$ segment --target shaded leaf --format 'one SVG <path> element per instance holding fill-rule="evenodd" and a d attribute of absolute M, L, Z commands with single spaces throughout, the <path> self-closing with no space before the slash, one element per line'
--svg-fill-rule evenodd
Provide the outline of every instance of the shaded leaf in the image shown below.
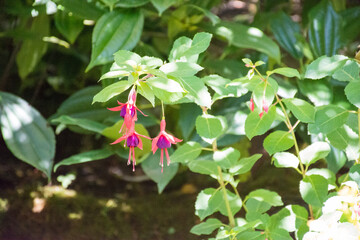
<path fill-rule="evenodd" d="M 294 141 L 290 132 L 278 130 L 272 133 L 265 138 L 263 145 L 265 149 L 269 154 L 270 155 L 274 154 L 274 153 L 286 150 L 290 148 L 294 145 Z"/>

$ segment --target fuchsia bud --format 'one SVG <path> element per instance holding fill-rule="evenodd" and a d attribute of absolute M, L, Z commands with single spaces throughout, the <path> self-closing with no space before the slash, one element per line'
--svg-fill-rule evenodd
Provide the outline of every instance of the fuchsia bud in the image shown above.
<path fill-rule="evenodd" d="M 249 106 L 251 111 L 253 112 L 255 107 L 254 105 L 253 98 L 252 99 L 251 97 Z"/>
<path fill-rule="evenodd" d="M 262 117 L 264 113 L 265 112 L 261 112 L 259 115 L 260 118 L 262 118 Z"/>
<path fill-rule="evenodd" d="M 269 109 L 269 107 L 266 102 L 264 98 L 263 101 L 263 110 L 267 113 Z"/>

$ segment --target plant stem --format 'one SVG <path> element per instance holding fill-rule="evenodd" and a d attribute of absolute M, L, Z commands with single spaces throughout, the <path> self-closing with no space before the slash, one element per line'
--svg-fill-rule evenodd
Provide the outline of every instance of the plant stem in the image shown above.
<path fill-rule="evenodd" d="M 235 223 L 234 216 L 232 214 L 229 202 L 227 195 L 226 189 L 223 178 L 221 167 L 218 166 L 219 180 L 218 180 L 221 186 L 223 192 L 224 202 L 225 200 L 225 205 L 226 207 L 229 220 L 230 227 L 235 227 Z"/>
<path fill-rule="evenodd" d="M 162 115 L 163 113 L 162 119 L 165 119 L 165 114 L 163 101 L 161 101 L 162 111 Z"/>

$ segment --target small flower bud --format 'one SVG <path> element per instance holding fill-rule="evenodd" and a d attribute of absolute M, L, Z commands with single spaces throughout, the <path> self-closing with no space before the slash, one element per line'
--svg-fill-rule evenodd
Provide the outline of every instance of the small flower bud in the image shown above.
<path fill-rule="evenodd" d="M 267 113 L 269 109 L 269 107 L 266 102 L 264 98 L 263 101 L 263 110 Z"/>
<path fill-rule="evenodd" d="M 251 111 L 253 112 L 255 107 L 254 105 L 253 98 L 252 99 L 251 97 L 249 106 Z"/>

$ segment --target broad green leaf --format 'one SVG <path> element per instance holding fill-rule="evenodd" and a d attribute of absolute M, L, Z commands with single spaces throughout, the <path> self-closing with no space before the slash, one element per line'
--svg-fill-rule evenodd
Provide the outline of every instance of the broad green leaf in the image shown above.
<path fill-rule="evenodd" d="M 234 175 L 238 175 L 246 173 L 250 171 L 253 166 L 256 162 L 258 160 L 262 157 L 262 154 L 255 154 L 249 157 L 240 159 L 237 164 L 229 169 L 229 172 Z"/>
<path fill-rule="evenodd" d="M 155 96 L 151 89 L 148 85 L 147 83 L 140 81 L 142 82 L 138 82 L 138 85 L 137 92 L 145 98 L 151 103 L 154 108 L 155 106 Z"/>
<path fill-rule="evenodd" d="M 193 77 L 180 77 L 178 78 L 182 84 L 184 88 L 188 93 L 186 96 L 191 100 L 195 102 L 197 105 L 202 106 L 209 108 L 211 108 L 211 96 L 206 87 L 201 79 L 195 76 L 191 76 Z"/>
<path fill-rule="evenodd" d="M 293 240 L 293 238 L 292 238 L 287 230 L 280 228 L 276 228 L 278 229 L 274 229 L 270 231 L 268 235 L 269 235 L 269 239 L 284 240 Z"/>
<path fill-rule="evenodd" d="M 283 101 L 288 109 L 293 113 L 296 118 L 303 122 L 307 123 L 311 123 L 315 121 L 315 110 L 314 106 L 313 106 L 307 102 L 301 99 L 296 98 L 293 98 L 289 99 L 283 99 Z"/>
<path fill-rule="evenodd" d="M 281 198 L 276 192 L 267 190 L 265 189 L 258 189 L 249 193 L 246 197 L 245 201 L 252 198 L 257 200 L 265 202 L 271 205 L 272 206 L 282 206 L 283 204 Z"/>
<path fill-rule="evenodd" d="M 122 1 L 116 1 L 118 2 L 114 5 L 117 7 L 124 8 L 133 8 L 142 6 L 148 3 L 150 1 L 148 0 L 120 0 Z"/>
<path fill-rule="evenodd" d="M 161 100 L 167 103 L 175 102 L 176 101 L 182 98 L 184 94 L 184 90 L 183 89 L 179 83 L 171 79 L 169 79 L 158 77 L 154 77 L 152 78 L 148 78 L 147 83 L 151 88 L 152 89 L 155 96 Z"/>
<path fill-rule="evenodd" d="M 85 20 L 96 20 L 100 18 L 104 12 L 103 10 L 99 8 L 92 2 L 85 0 L 79 0 L 75 1 L 71 0 L 54 0 L 54 2 L 64 7 L 67 12 L 70 12 L 75 16 Z"/>
<path fill-rule="evenodd" d="M 278 85 L 276 81 L 273 78 L 269 77 L 267 82 L 263 81 L 262 81 L 257 85 L 256 86 L 253 92 L 253 98 L 255 103 L 258 108 L 259 109 L 263 110 L 265 103 L 269 109 L 278 90 Z"/>
<path fill-rule="evenodd" d="M 353 165 L 350 169 L 349 174 L 350 179 L 354 181 L 360 186 L 360 165 L 358 164 Z"/>
<path fill-rule="evenodd" d="M 92 38 L 92 47 L 91 60 L 86 70 L 87 71 L 97 65 L 105 64 L 111 61 L 114 53 L 120 49 L 129 50 L 135 47 L 140 38 L 142 31 L 144 21 L 144 17 L 141 11 L 130 9 L 125 10 L 117 10 L 104 14 L 97 22 L 94 28 Z"/>
<path fill-rule="evenodd" d="M 359 75 L 360 73 L 360 68 L 358 64 L 355 61 L 351 60 L 347 60 L 344 66 L 343 65 L 340 69 L 336 70 L 332 76 L 334 78 L 340 81 L 360 81 Z"/>
<path fill-rule="evenodd" d="M 203 190 L 198 194 L 195 204 L 195 213 L 200 219 L 201 220 L 217 211 L 218 211 L 218 209 L 222 203 L 221 198 L 214 198 L 214 196 L 217 190 L 213 188 L 207 188 Z"/>
<path fill-rule="evenodd" d="M 59 167 L 65 165 L 70 165 L 88 162 L 96 160 L 99 160 L 107 158 L 115 153 L 107 149 L 100 149 L 98 150 L 94 150 L 74 155 L 63 160 L 58 163 L 54 166 L 54 171 L 55 173 L 58 168 Z"/>
<path fill-rule="evenodd" d="M 172 162 L 178 162 L 185 163 L 190 162 L 196 159 L 200 154 L 202 150 L 202 146 L 199 143 L 190 141 L 191 142 L 186 142 L 186 143 L 182 145 L 178 148 L 176 150 L 170 157 Z"/>
<path fill-rule="evenodd" d="M 163 65 L 164 62 L 159 58 L 153 57 L 145 56 L 143 57 L 142 57 L 141 61 L 141 65 L 146 65 L 144 66 L 148 69 L 159 67 L 162 65 Z"/>
<path fill-rule="evenodd" d="M 316 6 L 317 7 L 312 8 L 309 14 L 310 24 L 308 32 L 309 40 L 310 45 L 315 57 L 319 57 L 323 55 L 333 56 L 342 45 L 341 39 L 342 27 L 342 19 L 340 15 L 333 9 L 331 2 L 327 1 L 323 1 Z"/>
<path fill-rule="evenodd" d="M 276 113 L 276 108 L 277 107 L 273 106 L 269 109 L 268 113 L 264 113 L 262 117 L 260 119 L 259 113 L 255 111 L 250 113 L 247 117 L 245 123 L 245 132 L 247 137 L 251 140 L 254 136 L 261 135 L 268 131 L 270 128 L 272 124 L 275 119 Z"/>
<path fill-rule="evenodd" d="M 22 79 L 25 79 L 35 68 L 39 63 L 42 57 L 46 52 L 48 44 L 43 41 L 43 37 L 48 36 L 49 34 L 49 29 L 50 25 L 48 16 L 41 14 L 34 18 L 30 29 L 31 33 L 31 37 L 24 40 L 18 53 L 17 52 L 16 61 L 17 65 L 19 74 Z"/>
<path fill-rule="evenodd" d="M 294 22 L 288 15 L 283 12 L 279 12 L 279 13 L 273 16 L 270 21 L 270 26 L 275 38 L 284 49 L 288 52 L 295 58 L 299 59 L 303 57 L 302 49 L 302 45 L 298 39 L 301 35 L 300 27 L 298 23 Z"/>
<path fill-rule="evenodd" d="M 174 62 L 176 60 L 185 61 L 195 63 L 197 62 L 199 54 L 205 51 L 208 47 L 210 43 L 212 36 L 212 34 L 202 32 L 200 33 L 196 33 L 192 41 L 190 38 L 184 37 L 184 36 L 179 38 L 175 41 L 172 49 L 169 55 L 169 60 L 170 62 Z"/>
<path fill-rule="evenodd" d="M 301 93 L 307 97 L 313 102 L 315 106 L 320 106 L 330 104 L 333 98 L 333 91 L 330 85 L 326 79 L 319 80 L 315 81 L 304 79 L 306 80 L 303 80 L 298 82 L 300 89 Z"/>
<path fill-rule="evenodd" d="M 212 25 L 214 25 L 220 22 L 220 18 L 216 15 L 207 9 L 204 8 L 194 4 L 186 4 L 185 6 L 189 8 L 195 9 L 202 13 L 205 16 L 211 21 Z"/>
<path fill-rule="evenodd" d="M 232 87 L 227 85 L 231 82 L 229 79 L 216 75 L 210 75 L 201 79 L 205 84 L 211 88 L 220 96 L 226 96 L 230 95 L 232 96 L 236 96 L 236 90 Z"/>
<path fill-rule="evenodd" d="M 181 62 L 173 62 L 165 64 L 159 68 L 162 71 L 166 74 L 175 77 L 190 77 L 194 75 L 203 69 L 202 67 L 195 63 Z"/>
<path fill-rule="evenodd" d="M 202 174 L 210 175 L 212 174 L 217 176 L 218 174 L 218 166 L 216 163 L 216 162 L 209 160 L 194 160 L 189 163 L 188 166 L 191 171 L 194 172 Z"/>
<path fill-rule="evenodd" d="M 308 212 L 304 207 L 297 205 L 288 205 L 277 213 L 271 216 L 268 223 L 267 224 L 267 228 L 269 228 L 271 232 L 272 231 L 276 229 L 284 229 L 288 232 L 293 232 L 297 230 L 300 226 L 305 225 L 307 224 L 308 218 Z"/>
<path fill-rule="evenodd" d="M 110 111 L 105 108 L 100 104 L 91 104 L 94 96 L 97 93 L 101 90 L 101 86 L 92 86 L 81 89 L 73 94 L 63 102 L 57 110 L 56 114 L 55 114 L 49 118 L 52 119 L 59 117 L 63 115 L 66 115 L 73 118 L 84 118 L 95 121 L 102 121 L 108 117 L 113 115 L 115 113 Z"/>
<path fill-rule="evenodd" d="M 244 232 L 243 232 L 238 235 L 237 236 L 237 240 L 264 240 L 266 239 L 266 235 L 259 231 L 246 231 Z"/>
<path fill-rule="evenodd" d="M 331 151 L 327 157 L 326 156 L 327 167 L 336 174 L 339 170 L 343 167 L 347 160 L 346 156 L 344 152 L 338 149 L 331 146 Z"/>
<path fill-rule="evenodd" d="M 330 105 L 326 106 L 318 107 L 316 112 L 315 115 L 315 125 L 322 133 L 326 134 L 330 133 L 334 131 L 346 123 L 349 113 L 348 111 L 338 106 L 334 105 Z"/>
<path fill-rule="evenodd" d="M 268 211 L 271 207 L 272 206 L 268 203 L 261 200 L 260 201 L 254 198 L 249 198 L 246 202 L 246 207 L 250 213 L 251 212 L 264 213 Z"/>
<path fill-rule="evenodd" d="M 120 50 L 115 53 L 114 54 L 114 60 L 117 65 L 118 66 L 120 67 L 124 65 L 131 65 L 132 67 L 132 63 L 137 65 L 140 64 L 141 60 L 142 60 L 140 56 L 137 54 L 130 51 L 124 50 Z"/>
<path fill-rule="evenodd" d="M 94 96 L 93 101 L 92 103 L 99 102 L 105 102 L 118 95 L 127 90 L 131 85 L 128 81 L 118 81 L 108 86 L 103 89 L 98 93 Z"/>
<path fill-rule="evenodd" d="M 143 170 L 147 176 L 149 176 L 153 181 L 157 183 L 158 191 L 160 193 L 162 192 L 171 180 L 172 179 L 173 179 L 177 172 L 178 168 L 178 163 L 172 163 L 168 166 L 164 166 L 164 169 L 162 173 L 161 170 L 161 166 L 159 166 L 160 156 L 160 152 L 159 150 L 154 154 L 151 153 L 141 164 Z"/>
<path fill-rule="evenodd" d="M 305 202 L 316 207 L 322 207 L 324 201 L 326 200 L 328 191 L 328 183 L 326 179 L 322 176 L 318 175 L 312 175 L 308 176 L 305 176 L 300 182 L 300 193 Z"/>
<path fill-rule="evenodd" d="M 337 70 L 344 66 L 348 58 L 346 56 L 340 55 L 336 55 L 329 57 L 327 56 L 323 56 L 318 58 L 307 66 L 305 74 L 305 78 L 314 80 L 321 79 L 328 76 L 332 76 Z"/>
<path fill-rule="evenodd" d="M 52 122 L 67 125 L 74 125 L 93 132 L 101 134 L 102 132 L 107 126 L 98 122 L 84 118 L 73 118 L 69 116 L 65 115 L 64 115 L 52 120 Z"/>
<path fill-rule="evenodd" d="M 336 177 L 334 173 L 328 169 L 324 168 L 312 168 L 306 172 L 306 176 L 317 175 L 319 175 L 327 179 L 329 185 L 333 185 L 334 188 L 336 185 Z M 330 191 L 330 186 L 328 188 Z"/>
<path fill-rule="evenodd" d="M 346 42 L 351 42 L 358 36 L 360 29 L 360 22 L 358 21 L 357 21 L 360 15 L 360 6 L 356 7 L 354 7 L 348 8 L 340 12 L 344 22 L 343 29 L 343 38 L 345 38 Z"/>
<path fill-rule="evenodd" d="M 298 90 L 298 87 L 294 85 L 288 81 L 279 81 L 279 86 L 278 93 L 277 93 L 280 97 L 285 98 L 293 98 L 296 94 Z"/>
<path fill-rule="evenodd" d="M 224 119 L 221 118 L 223 117 L 217 116 L 213 116 L 208 114 L 204 114 L 202 115 L 197 117 L 196 122 L 196 130 L 198 134 L 202 137 L 206 139 L 211 143 L 222 134 L 223 134 L 226 128 L 226 123 L 224 123 Z"/>
<path fill-rule="evenodd" d="M 225 169 L 228 169 L 235 165 L 240 157 L 240 152 L 237 150 L 231 147 L 221 150 L 215 151 L 213 155 L 213 158 L 215 162 L 217 162 L 218 165 Z"/>
<path fill-rule="evenodd" d="M 210 27 L 209 30 L 210 31 L 218 36 L 227 40 L 230 45 L 241 48 L 247 48 L 256 50 L 266 54 L 271 58 L 275 59 L 278 62 L 280 62 L 280 50 L 277 44 L 268 37 L 260 30 L 257 28 L 246 26 L 239 23 L 231 22 L 225 22 L 223 21 L 213 27 Z"/>
<path fill-rule="evenodd" d="M 289 168 L 289 167 L 293 168 L 297 168 L 299 164 L 299 160 L 294 154 L 287 152 L 277 152 L 279 153 L 275 153 L 273 157 L 274 161 L 274 165 L 278 168 Z"/>
<path fill-rule="evenodd" d="M 290 133 L 291 132 L 278 130 L 272 133 L 265 138 L 263 145 L 266 151 L 271 155 L 277 152 L 280 152 L 286 150 L 290 148 L 294 145 L 294 141 Z"/>
<path fill-rule="evenodd" d="M 74 16 L 68 12 L 64 11 L 58 10 L 54 16 L 55 24 L 55 25 L 58 30 L 71 44 L 75 42 L 76 39 L 84 27 L 82 19 L 78 18 L 79 17 Z"/>
<path fill-rule="evenodd" d="M 177 0 L 150 0 L 151 2 L 158 11 L 160 16 L 161 16 L 163 12 L 171 6 L 175 4 L 176 2 L 177 4 Z"/>
<path fill-rule="evenodd" d="M 212 218 L 210 218 L 206 220 L 206 221 L 194 226 L 194 227 L 191 228 L 190 232 L 196 235 L 201 235 L 205 234 L 206 235 L 210 234 L 215 230 L 221 226 L 223 225 L 218 219 Z"/>
<path fill-rule="evenodd" d="M 53 163 L 53 159 L 55 154 L 55 136 L 53 131 L 45 119 L 41 116 L 39 112 L 22 99 L 9 93 L 0 92 L 0 108 L 1 112 L 0 117 L 2 135 L 9 150 L 19 159 L 27 163 L 44 172 L 50 180 Z"/>
<path fill-rule="evenodd" d="M 316 142 L 308 146 L 304 149 L 300 151 L 300 158 L 302 163 L 306 165 L 310 165 L 316 162 L 317 160 L 325 158 L 329 153 L 331 149 L 330 148 L 329 144 L 325 142 Z"/>
<path fill-rule="evenodd" d="M 196 118 L 203 113 L 202 112 L 201 110 L 198 106 L 193 103 L 185 103 L 187 104 L 182 104 L 181 103 L 179 112 L 181 113 L 179 116 L 178 126 L 179 126 L 183 136 L 185 140 L 189 138 L 195 127 Z"/>
<path fill-rule="evenodd" d="M 360 108 L 360 81 L 352 81 L 346 86 L 345 91 L 346 96 L 350 103 L 351 103 L 357 107 L 358 108 Z"/>
<path fill-rule="evenodd" d="M 269 72 L 267 72 L 267 75 L 273 74 L 274 73 L 282 75 L 290 78 L 294 77 L 298 77 L 296 78 L 301 79 L 301 77 L 299 73 L 296 69 L 287 67 L 282 67 L 284 68 L 278 68 L 273 70 Z"/>

